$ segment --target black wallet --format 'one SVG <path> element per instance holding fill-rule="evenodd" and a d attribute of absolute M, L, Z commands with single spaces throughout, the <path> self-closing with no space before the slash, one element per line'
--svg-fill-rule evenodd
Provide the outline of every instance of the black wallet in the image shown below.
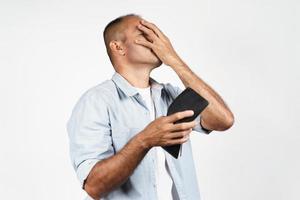
<path fill-rule="evenodd" d="M 184 122 L 188 122 L 193 121 L 208 105 L 210 103 L 190 87 L 188 87 L 176 97 L 168 108 L 167 115 L 170 115 L 177 112 L 188 110 L 192 110 L 194 111 L 194 115 L 189 117 L 184 118 L 175 122 L 175 124 Z M 177 145 L 166 146 L 161 147 L 173 156 L 173 157 L 178 158 L 179 152 L 181 149 L 181 144 L 175 144 Z"/>

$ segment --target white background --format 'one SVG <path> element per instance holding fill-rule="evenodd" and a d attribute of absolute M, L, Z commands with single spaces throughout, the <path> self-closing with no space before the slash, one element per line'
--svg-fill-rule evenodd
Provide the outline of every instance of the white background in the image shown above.
<path fill-rule="evenodd" d="M 298 114 L 300 110 L 300 92 L 299 53 L 300 49 L 299 4 L 296 0 L 244 0 L 160 1 L 156 0 L 148 1 L 83 1 L 51 0 L 5 1 L 1 0 L 0 7 L 0 98 L 0 159 L 0 199 L 13 199 L 50 200 L 59 199 L 80 200 L 86 196 L 75 176 L 69 157 L 66 122 L 76 101 L 89 88 L 111 77 L 114 72 L 106 53 L 102 36 L 102 32 L 106 24 L 113 19 L 123 14 L 136 13 L 153 22 L 169 37 L 178 53 L 198 75 L 219 93 L 235 114 L 235 125 L 225 133 L 215 131 L 208 135 L 193 133 L 191 137 L 200 190 L 203 200 L 300 200 L 300 163 L 299 159 L 300 145 L 300 126 Z M 170 82 L 183 88 L 181 81 L 172 70 L 165 65 L 153 71 L 152 76 L 160 82 Z"/>

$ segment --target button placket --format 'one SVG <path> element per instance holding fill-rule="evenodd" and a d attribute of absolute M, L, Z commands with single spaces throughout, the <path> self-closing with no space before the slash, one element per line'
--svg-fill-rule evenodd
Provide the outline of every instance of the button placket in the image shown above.
<path fill-rule="evenodd" d="M 169 169 L 172 176 L 173 181 L 175 185 L 177 192 L 179 196 L 179 198 L 184 200 L 186 199 L 186 195 L 183 188 L 184 186 L 182 184 L 182 179 L 181 181 L 178 173 L 177 170 L 176 170 L 174 165 L 176 164 L 174 163 L 173 162 L 173 158 L 172 158 L 169 156 L 166 157 Z"/>
<path fill-rule="evenodd" d="M 156 178 L 157 180 L 157 173 L 156 175 L 157 170 L 156 172 L 157 165 L 156 154 L 156 150 L 154 146 L 153 149 L 154 147 L 152 154 L 152 159 L 151 157 L 152 163 L 152 167 L 153 165 L 152 169 L 153 179 L 152 185 L 155 192 L 156 199 L 157 198 L 158 198 L 157 190 L 156 186 L 157 182 Z"/>

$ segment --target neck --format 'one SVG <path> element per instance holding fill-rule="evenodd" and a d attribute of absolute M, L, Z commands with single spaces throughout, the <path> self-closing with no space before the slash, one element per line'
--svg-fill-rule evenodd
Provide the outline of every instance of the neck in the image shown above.
<path fill-rule="evenodd" d="M 133 87 L 142 88 L 146 88 L 150 86 L 150 84 L 149 82 L 151 70 L 150 70 L 146 68 L 137 69 L 129 68 L 123 68 L 121 69 L 115 70 L 124 77 Z"/>

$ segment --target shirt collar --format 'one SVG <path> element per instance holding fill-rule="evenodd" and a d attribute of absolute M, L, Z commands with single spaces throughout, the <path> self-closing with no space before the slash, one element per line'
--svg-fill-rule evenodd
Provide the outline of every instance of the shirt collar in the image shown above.
<path fill-rule="evenodd" d="M 115 72 L 112 77 L 112 81 L 114 81 L 119 88 L 127 95 L 129 96 L 133 96 L 137 94 L 138 93 L 137 89 L 130 84 L 122 75 L 117 72 Z M 152 90 L 156 90 L 160 92 L 163 87 L 163 84 L 159 83 L 154 79 L 151 76 L 149 79 L 150 85 Z"/>

